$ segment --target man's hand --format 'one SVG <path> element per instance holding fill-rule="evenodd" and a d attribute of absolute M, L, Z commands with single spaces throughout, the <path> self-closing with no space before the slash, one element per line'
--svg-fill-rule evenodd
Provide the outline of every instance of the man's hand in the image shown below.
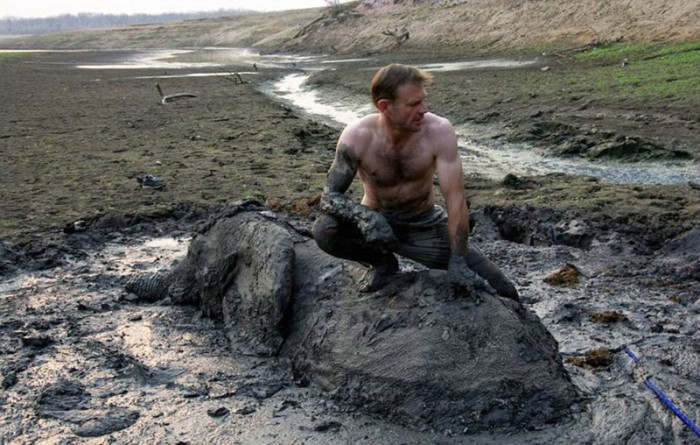
<path fill-rule="evenodd" d="M 466 290 L 469 294 L 473 294 L 479 290 L 485 290 L 489 289 L 487 282 L 468 267 L 466 260 L 463 256 L 455 254 L 451 256 L 447 272 L 448 278 L 453 284 Z"/>
<path fill-rule="evenodd" d="M 342 193 L 326 188 L 321 198 L 320 207 L 323 212 L 336 217 L 342 220 L 353 221 L 358 227 L 361 233 L 369 245 L 375 248 L 389 252 L 399 243 L 391 227 L 384 216 L 372 209 L 349 199 Z"/>
<path fill-rule="evenodd" d="M 359 229 L 367 242 L 367 243 L 377 248 L 391 252 L 398 242 L 398 241 L 391 227 L 384 216 L 377 212 L 367 208 L 363 208 L 355 214 Z"/>

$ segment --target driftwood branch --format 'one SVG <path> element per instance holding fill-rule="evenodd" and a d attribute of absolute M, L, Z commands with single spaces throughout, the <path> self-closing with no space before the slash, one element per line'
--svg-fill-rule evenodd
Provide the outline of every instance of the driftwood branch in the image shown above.
<path fill-rule="evenodd" d="M 326 18 L 324 15 L 321 16 L 315 19 L 302 28 L 293 38 L 294 39 L 298 38 L 308 33 L 311 28 L 316 24 Z"/>
<path fill-rule="evenodd" d="M 238 73 L 237 72 L 235 73 L 229 73 L 231 77 L 226 77 L 224 78 L 236 84 L 243 84 L 248 83 L 248 81 L 243 80 L 242 76 Z M 255 68 L 257 71 L 257 66 Z"/>
<path fill-rule="evenodd" d="M 156 87 L 160 96 L 161 100 L 161 104 L 165 104 L 179 99 L 186 98 L 192 98 L 197 96 L 191 93 L 178 93 L 166 95 L 163 94 L 161 87 L 157 82 Z"/>
<path fill-rule="evenodd" d="M 227 74 L 228 76 L 223 77 L 224 79 L 229 81 L 235 84 L 245 84 L 250 82 L 245 80 L 244 80 L 241 75 L 237 72 L 232 72 L 224 70 L 220 68 L 218 68 L 220 72 Z M 253 68 L 257 71 L 258 69 L 257 64 L 253 63 Z"/>
<path fill-rule="evenodd" d="M 405 26 L 400 29 L 396 28 L 393 30 L 386 30 L 382 31 L 383 35 L 394 37 L 398 45 L 402 44 L 409 39 L 409 31 Z"/>

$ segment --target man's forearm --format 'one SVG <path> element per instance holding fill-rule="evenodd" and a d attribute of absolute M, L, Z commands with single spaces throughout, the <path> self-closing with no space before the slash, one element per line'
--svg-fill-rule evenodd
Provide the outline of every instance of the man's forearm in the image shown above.
<path fill-rule="evenodd" d="M 452 208 L 448 207 L 448 220 L 450 237 L 452 254 L 461 255 L 466 255 L 468 248 L 468 243 L 470 230 L 469 223 L 468 208 L 463 199 L 460 199 Z"/>
<path fill-rule="evenodd" d="M 466 227 L 462 224 L 458 225 L 451 237 L 452 254 L 457 255 L 466 256 L 468 249 L 469 231 L 468 222 Z"/>
<path fill-rule="evenodd" d="M 322 195 L 320 203 L 320 208 L 323 212 L 342 220 L 351 221 L 356 221 L 359 214 L 364 210 L 361 209 L 370 210 L 368 208 L 350 199 L 343 193 L 325 188 Z"/>
<path fill-rule="evenodd" d="M 384 217 L 378 212 L 348 198 L 345 194 L 326 188 L 321 198 L 320 207 L 321 211 L 342 220 L 353 222 L 358 228 L 368 242 L 372 243 L 376 242 L 382 244 L 393 243 L 395 240 L 393 231 Z"/>

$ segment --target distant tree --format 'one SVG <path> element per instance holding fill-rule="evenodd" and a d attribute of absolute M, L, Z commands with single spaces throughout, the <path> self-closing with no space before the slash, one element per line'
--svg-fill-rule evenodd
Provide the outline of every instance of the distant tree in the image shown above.
<path fill-rule="evenodd" d="M 250 14 L 255 11 L 236 9 L 221 9 L 217 11 L 186 13 L 168 13 L 156 15 L 138 14 L 131 15 L 123 14 L 96 14 L 92 13 L 66 14 L 52 17 L 24 19 L 13 17 L 0 19 L 0 34 L 13 35 L 44 34 L 48 33 L 82 29 L 98 28 L 178 21 L 192 19 Z"/>

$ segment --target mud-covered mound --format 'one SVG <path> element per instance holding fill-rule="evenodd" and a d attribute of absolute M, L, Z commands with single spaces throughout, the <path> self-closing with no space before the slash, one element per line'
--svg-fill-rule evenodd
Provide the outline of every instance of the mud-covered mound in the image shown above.
<path fill-rule="evenodd" d="M 507 139 L 512 142 L 529 142 L 536 141 L 535 145 L 546 150 L 547 154 L 553 156 L 578 156 L 593 160 L 618 160 L 632 162 L 655 160 L 692 160 L 692 155 L 689 151 L 666 148 L 644 137 L 633 137 L 606 132 L 592 131 L 585 132 L 570 125 L 553 122 L 533 122 L 521 122 L 515 125 Z"/>
<path fill-rule="evenodd" d="M 408 425 L 424 425 L 438 430 L 475 431 L 495 427 L 534 428 L 563 418 L 577 394 L 564 368 L 555 341 L 536 316 L 518 304 L 485 292 L 469 295 L 455 290 L 446 280 L 444 271 L 401 272 L 392 285 L 368 297 L 358 292 L 351 263 L 325 255 L 312 240 L 294 230 L 284 217 L 243 204 L 232 206 L 225 217 L 211 223 L 192 241 L 186 258 L 168 274 L 135 277 L 127 288 L 149 299 L 163 297 L 178 302 L 191 302 L 201 305 L 203 313 L 223 319 L 228 336 L 248 343 L 250 352 L 287 357 L 298 379 L 316 382 L 339 401 Z"/>
<path fill-rule="evenodd" d="M 373 295 L 364 298 L 356 289 L 349 265 L 320 253 L 312 241 L 297 246 L 297 289 L 292 316 L 292 329 L 285 345 L 285 353 L 291 356 L 296 372 L 319 383 L 338 400 L 413 426 L 427 426 L 440 431 L 478 431 L 495 427 L 514 427 L 528 429 L 560 420 L 575 397 L 575 391 L 562 365 L 556 342 L 534 314 L 516 303 L 491 294 L 469 295 L 455 291 L 447 281 L 443 271 L 401 272 L 393 284 Z"/>

